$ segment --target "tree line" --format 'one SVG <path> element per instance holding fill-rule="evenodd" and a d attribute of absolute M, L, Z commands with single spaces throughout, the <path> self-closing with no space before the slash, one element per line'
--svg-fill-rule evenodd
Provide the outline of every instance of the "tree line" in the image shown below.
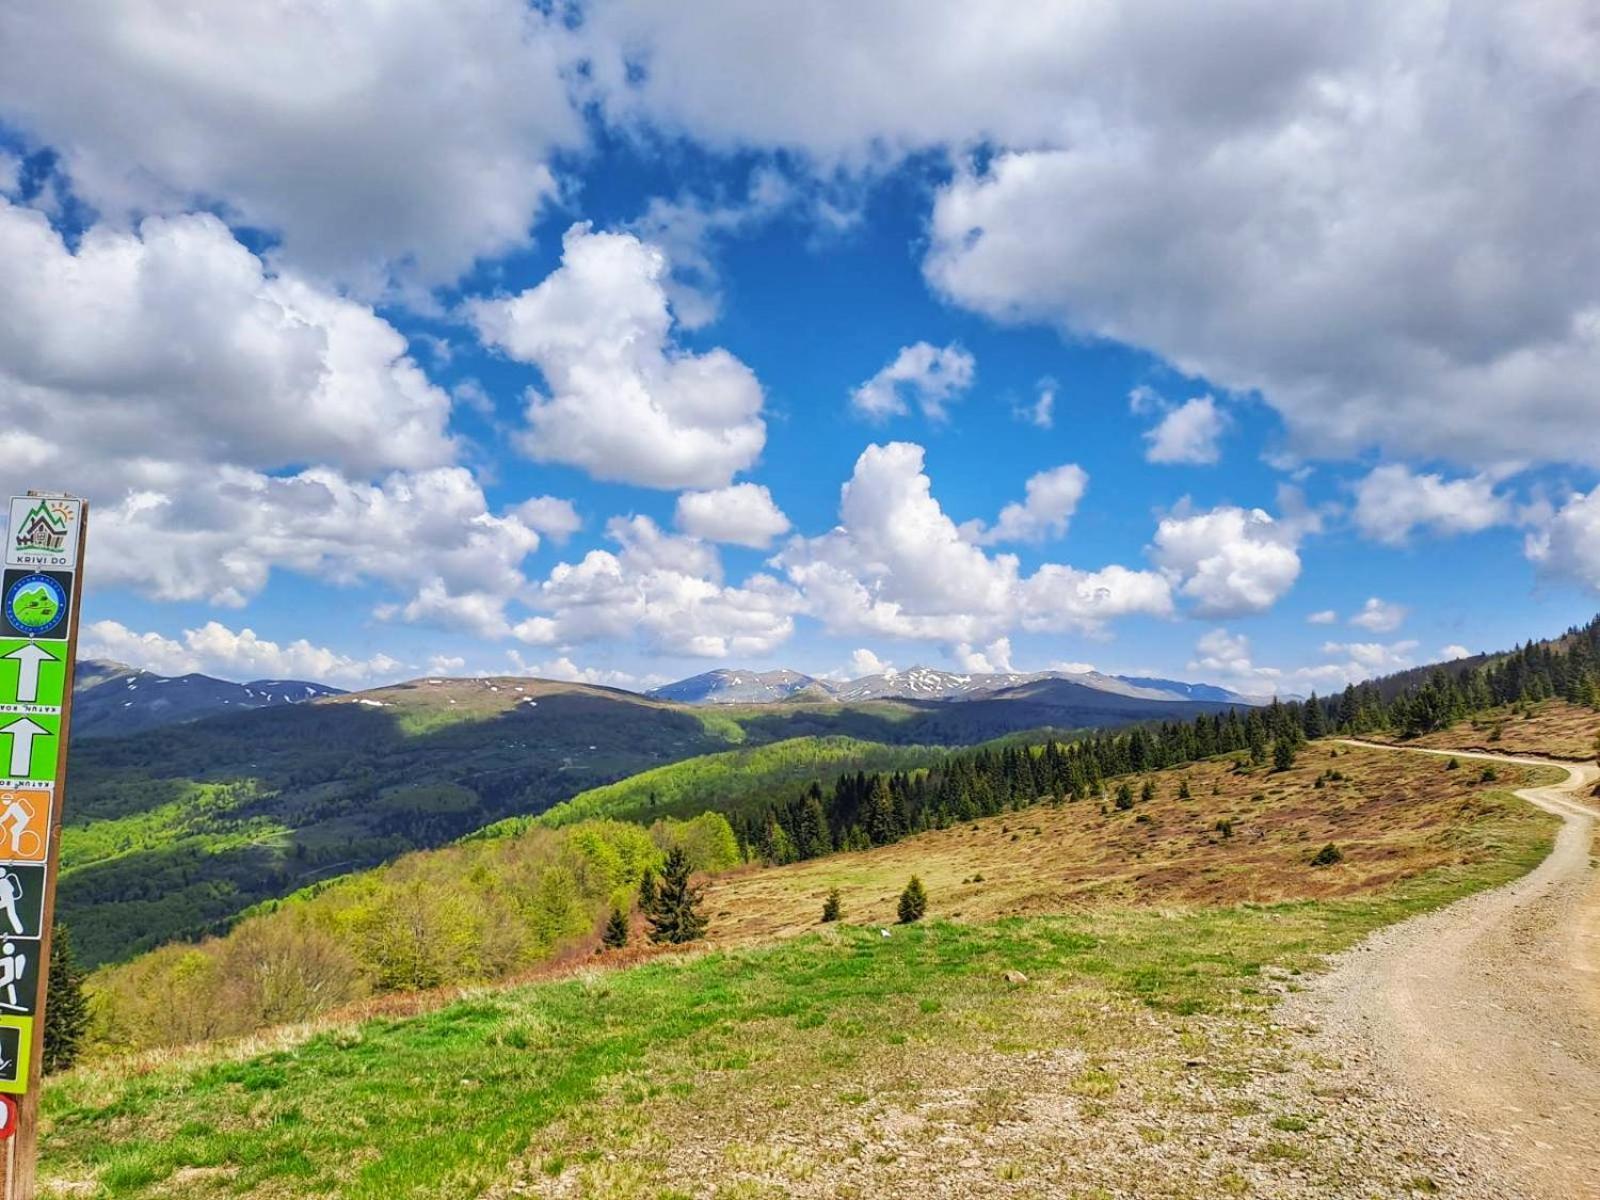
<path fill-rule="evenodd" d="M 1557 698 L 1600 709 L 1600 621 L 1599 617 L 1551 642 L 1530 643 L 1483 663 L 1433 668 L 1419 679 L 1417 672 L 1347 686 L 1340 694 L 1272 704 L 1125 730 L 951 753 L 928 769 L 839 773 L 830 783 L 815 779 L 801 794 L 731 815 L 734 832 L 746 858 L 782 863 L 891 843 L 911 834 L 1027 806 L 1042 798 L 1070 801 L 1103 796 L 1107 779 L 1179 766 L 1221 754 L 1241 754 L 1252 766 L 1288 767 L 1301 744 L 1330 734 L 1359 735 L 1385 731 L 1409 738 L 1442 729 L 1472 713 L 1500 706 Z"/>

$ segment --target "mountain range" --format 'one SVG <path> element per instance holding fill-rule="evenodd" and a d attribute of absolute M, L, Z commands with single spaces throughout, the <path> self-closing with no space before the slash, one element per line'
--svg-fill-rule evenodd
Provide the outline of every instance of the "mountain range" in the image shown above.
<path fill-rule="evenodd" d="M 1095 671 L 1071 672 L 1064 671 L 960 673 L 919 666 L 903 671 L 889 671 L 843 682 L 826 680 L 788 669 L 765 671 L 718 669 L 664 685 L 646 693 L 653 698 L 686 704 L 747 704 L 799 700 L 831 700 L 847 703 L 884 699 L 962 701 L 980 697 L 993 698 L 1013 689 L 1047 680 L 1062 680 L 1078 686 L 1085 702 L 1095 693 L 1156 702 L 1187 701 L 1249 705 L 1264 703 L 1263 698 L 1246 696 L 1215 685 L 1146 677 L 1112 676 Z"/>
<path fill-rule="evenodd" d="M 847 705 L 875 701 L 971 701 L 977 699 L 1023 699 L 1012 690 L 1053 679 L 1070 683 L 1077 687 L 1053 692 L 1058 698 L 1070 694 L 1077 723 L 1096 724 L 1094 709 L 1126 719 L 1127 706 L 1112 698 L 1133 699 L 1158 706 L 1174 701 L 1250 705 L 1264 702 L 1217 686 L 1146 677 L 1109 676 L 1096 672 L 959 673 L 915 666 L 907 671 L 889 671 L 848 681 L 826 680 L 789 669 L 762 670 L 718 669 L 667 684 L 644 693 L 651 700 L 691 706 L 821 703 Z M 79 738 L 117 737 L 220 715 L 354 694 L 306 680 L 257 680 L 241 683 L 196 673 L 168 677 L 113 661 L 84 659 L 78 663 L 74 697 L 73 732 Z"/>
<path fill-rule="evenodd" d="M 318 683 L 296 680 L 257 680 L 240 684 L 196 673 L 179 676 L 164 676 L 109 660 L 79 660 L 75 679 L 72 727 L 74 737 L 113 737 L 232 712 L 299 703 L 316 698 L 344 694 L 338 689 Z"/>

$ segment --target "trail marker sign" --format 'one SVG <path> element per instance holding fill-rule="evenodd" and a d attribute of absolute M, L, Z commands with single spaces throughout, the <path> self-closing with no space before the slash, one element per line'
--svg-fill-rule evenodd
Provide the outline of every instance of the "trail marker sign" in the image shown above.
<path fill-rule="evenodd" d="M 34 1200 L 38 1090 L 58 856 L 88 505 L 78 497 L 32 494 L 10 498 L 0 573 L 0 1102 L 15 1118 L 13 1136 L 6 1137 L 0 1155 L 0 1200 Z"/>

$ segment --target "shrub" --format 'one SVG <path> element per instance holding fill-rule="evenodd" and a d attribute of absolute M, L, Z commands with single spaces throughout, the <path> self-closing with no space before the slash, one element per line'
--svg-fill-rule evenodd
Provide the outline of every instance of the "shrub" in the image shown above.
<path fill-rule="evenodd" d="M 1485 783 L 1491 783 L 1498 780 L 1498 772 L 1493 765 L 1483 767 L 1479 776 L 1479 781 Z"/>
<path fill-rule="evenodd" d="M 823 905 L 821 920 L 824 923 L 838 922 L 842 916 L 842 903 L 839 888 L 832 888 L 828 894 Z"/>
<path fill-rule="evenodd" d="M 898 919 L 901 924 L 910 924 L 922 919 L 926 912 L 927 898 L 924 887 L 918 876 L 913 875 L 899 898 L 898 907 Z"/>
<path fill-rule="evenodd" d="M 1318 851 L 1311 861 L 1312 867 L 1324 867 L 1333 865 L 1342 861 L 1344 856 L 1337 846 L 1330 842 Z"/>
<path fill-rule="evenodd" d="M 1451 756 L 1448 760 L 1445 766 L 1445 770 L 1452 771 L 1460 769 L 1461 764 L 1457 758 Z"/>
<path fill-rule="evenodd" d="M 1234 829 L 1232 819 L 1219 819 L 1215 824 L 1214 828 L 1223 838 L 1227 839 L 1233 836 Z"/>
<path fill-rule="evenodd" d="M 1115 808 L 1120 811 L 1126 811 L 1133 808 L 1134 802 L 1132 791 L 1128 783 L 1124 782 L 1119 785 L 1115 794 Z"/>

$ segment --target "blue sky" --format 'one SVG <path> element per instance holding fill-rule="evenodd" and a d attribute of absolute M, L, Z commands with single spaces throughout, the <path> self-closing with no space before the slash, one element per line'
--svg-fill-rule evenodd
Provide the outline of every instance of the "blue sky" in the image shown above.
<path fill-rule="evenodd" d="M 1068 663 L 1301 693 L 1459 652 L 1503 647 L 1589 618 L 1600 600 L 1600 182 L 1579 166 L 1600 151 L 1600 93 L 1563 14 L 1369 7 L 1342 19 L 1244 3 L 1202 14 L 1164 4 L 1031 6 L 995 23 L 961 5 L 816 6 L 799 15 L 708 4 L 667 23 L 648 5 L 602 4 L 547 13 L 506 0 L 203 15 L 153 0 L 132 10 L 16 5 L 0 28 L 25 64 L 0 83 L 0 448 L 12 489 L 70 488 L 95 502 L 83 648 L 165 672 L 308 676 L 357 687 L 425 673 L 523 672 L 638 686 L 725 665 L 857 675 L 884 664 L 1032 670 Z"/>

